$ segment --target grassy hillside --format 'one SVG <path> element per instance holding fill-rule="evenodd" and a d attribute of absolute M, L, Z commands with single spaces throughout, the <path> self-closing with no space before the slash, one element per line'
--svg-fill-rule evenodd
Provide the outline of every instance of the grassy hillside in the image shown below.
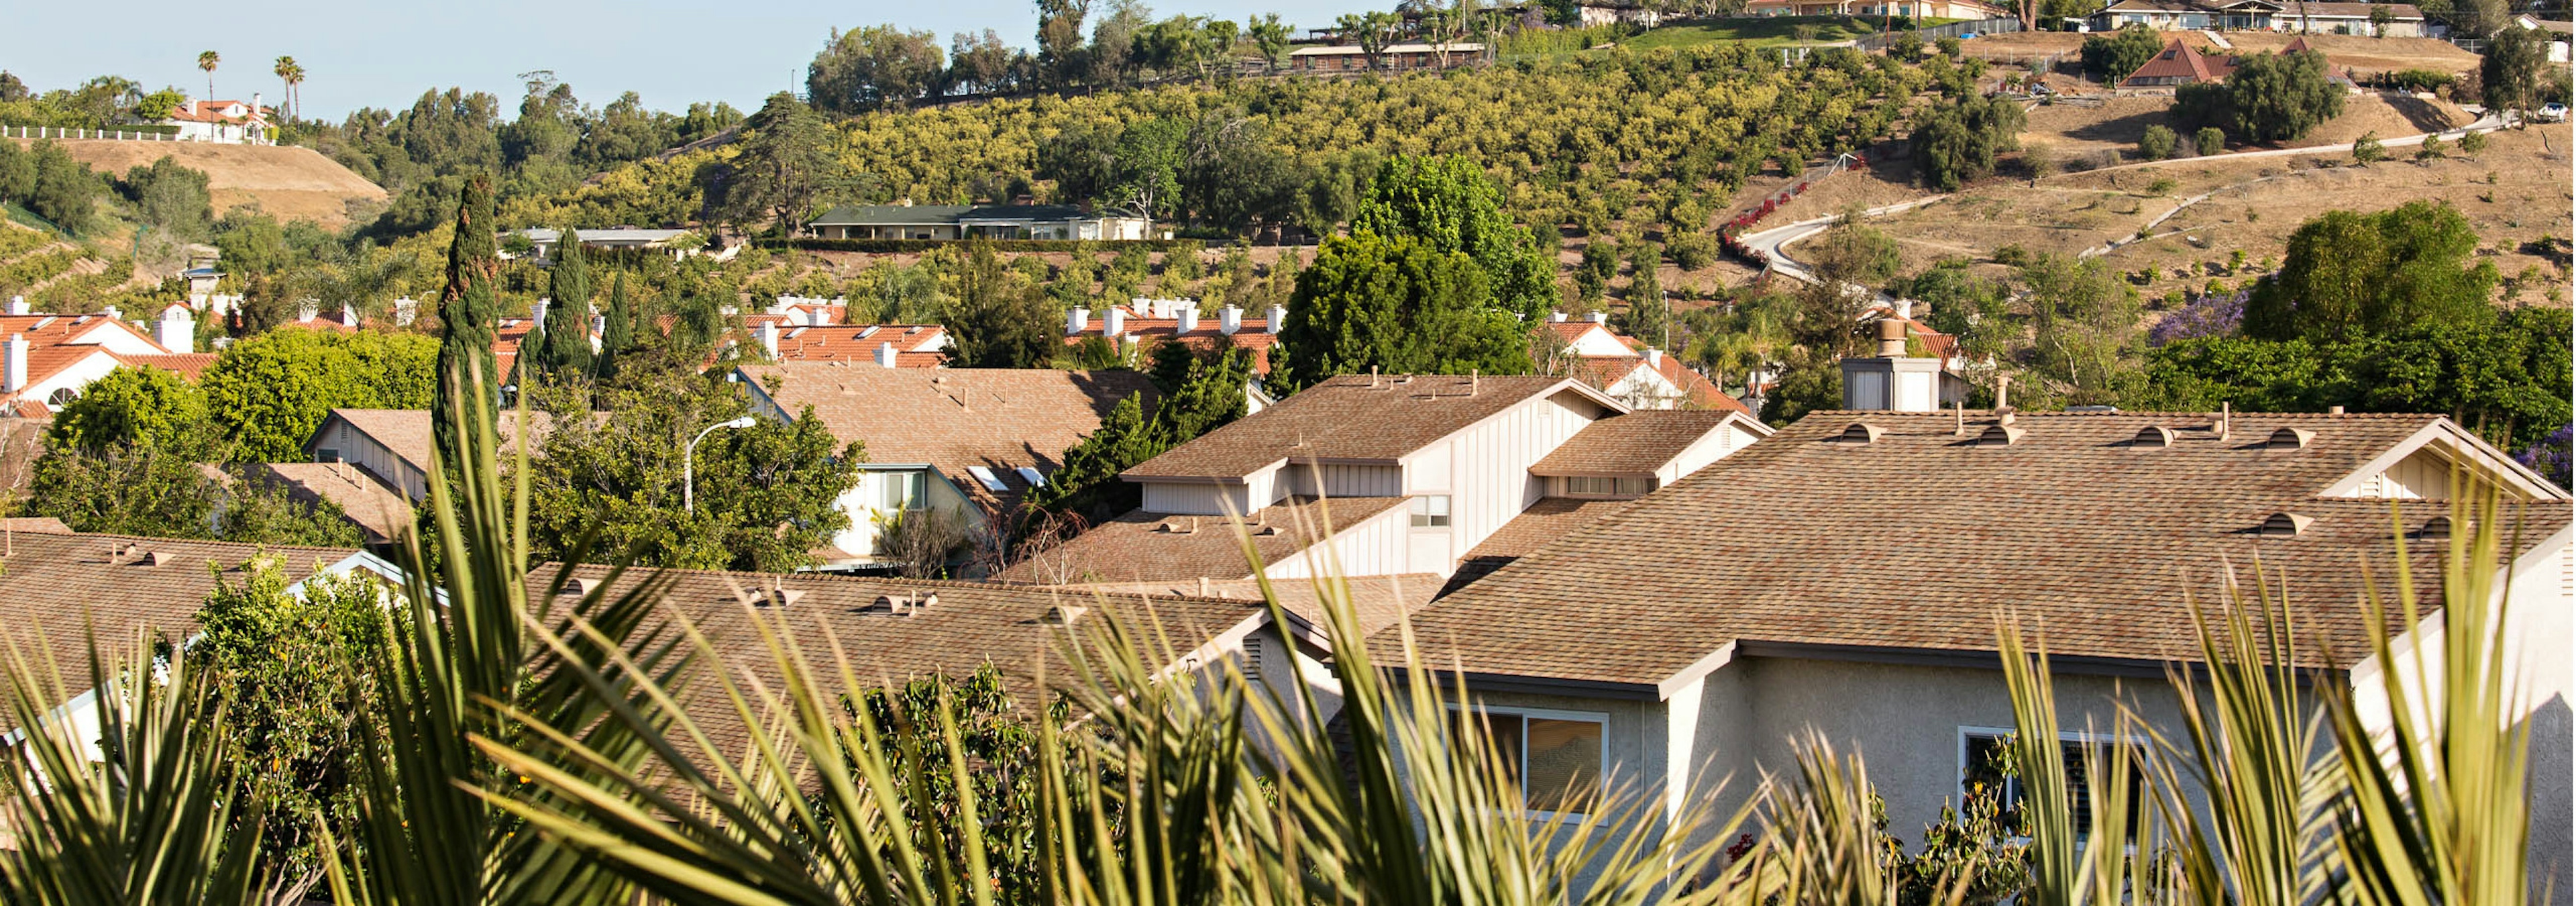
<path fill-rule="evenodd" d="M 333 230 L 348 223 L 350 204 L 379 205 L 386 199 L 386 191 L 309 148 L 286 146 L 262 146 L 130 141 L 58 140 L 58 144 L 78 160 L 102 173 L 123 174 L 135 166 L 146 166 L 166 155 L 184 166 L 206 173 L 214 211 L 218 216 L 236 206 L 253 203 L 281 221 L 306 219 Z"/>

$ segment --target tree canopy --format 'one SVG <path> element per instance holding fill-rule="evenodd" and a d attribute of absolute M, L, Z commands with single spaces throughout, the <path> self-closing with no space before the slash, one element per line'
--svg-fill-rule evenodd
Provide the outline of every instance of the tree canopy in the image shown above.
<path fill-rule="evenodd" d="M 2246 305 L 2244 331 L 2257 339 L 2338 341 L 2364 334 L 2389 334 L 2421 322 L 2458 322 L 2484 315 L 2499 277 L 2492 263 L 2475 258 L 2479 236 L 2461 213 L 2445 204 L 2418 200 L 2376 214 L 2334 210 L 2302 224 L 2291 236 L 2282 268 L 2257 282 Z"/>
<path fill-rule="evenodd" d="M 2345 90 L 2330 80 L 2329 64 L 2321 53 L 2303 49 L 2285 54 L 2261 53 L 2239 58 L 2237 66 L 2223 82 L 2186 85 L 2177 88 L 2174 110 L 2181 119 L 2192 126 L 2218 126 L 2249 141 L 2277 142 L 2296 139 L 2343 112 Z"/>
<path fill-rule="evenodd" d="M 1524 327 L 1513 314 L 1496 306 L 1484 270 L 1463 251 L 1443 251 L 1418 238 L 1364 232 L 1325 240 L 1313 265 L 1301 271 L 1274 357 L 1273 382 L 1295 388 L 1332 376 L 1376 369 L 1389 373 L 1464 374 L 1473 370 L 1488 374 L 1525 374 L 1531 367 Z"/>

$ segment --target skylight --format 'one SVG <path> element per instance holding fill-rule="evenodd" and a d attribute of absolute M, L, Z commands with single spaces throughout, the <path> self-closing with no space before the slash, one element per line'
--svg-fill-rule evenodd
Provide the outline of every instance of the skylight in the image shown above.
<path fill-rule="evenodd" d="M 1045 483 L 1045 479 L 1034 467 L 1015 467 L 1016 474 L 1025 482 L 1032 487 L 1042 487 Z"/>
<path fill-rule="evenodd" d="M 968 470 L 971 476 L 987 490 L 995 492 L 1002 492 L 1007 490 L 1007 486 L 989 468 L 982 466 L 969 466 Z"/>

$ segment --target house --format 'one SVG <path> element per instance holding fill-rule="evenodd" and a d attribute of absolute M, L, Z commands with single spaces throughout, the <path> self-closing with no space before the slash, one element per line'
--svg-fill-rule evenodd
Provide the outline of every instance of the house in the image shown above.
<path fill-rule="evenodd" d="M 1994 643 L 1998 614 L 2010 613 L 2040 633 L 2057 673 L 2055 697 L 2071 739 L 2101 739 L 2124 702 L 2169 739 L 2184 739 L 2163 674 L 2200 656 L 2188 602 L 2226 601 L 2223 573 L 2260 563 L 2267 581 L 2287 584 L 2299 663 L 2345 681 L 2374 672 L 2357 608 L 2369 562 L 2385 582 L 2400 528 L 2413 534 L 2416 576 L 2439 575 L 2438 561 L 2456 469 L 2495 481 L 2511 501 L 2514 628 L 2540 652 L 2572 645 L 2570 496 L 2447 418 L 2431 415 L 1819 412 L 1444 596 L 1413 616 L 1411 631 L 1443 690 L 1456 685 L 1504 731 L 1547 742 L 1547 782 L 1586 791 L 1625 786 L 1677 808 L 1721 796 L 1741 800 L 1757 777 L 1793 771 L 1791 743 L 1809 732 L 1866 759 L 1892 831 L 1906 836 L 1961 796 L 1964 768 L 2014 725 Z M 2566 751 L 2568 664 L 2528 659 L 2544 708 L 2533 752 Z M 2565 824 L 2568 761 L 2543 757 L 2533 795 Z M 1384 630 L 1371 639 L 1378 664 L 1396 657 L 1402 639 Z M 1531 800 L 1534 811 L 1581 811 L 1554 796 Z"/>
<path fill-rule="evenodd" d="M 2241 55 L 2223 55 L 2192 48 L 2179 38 L 2169 41 L 2164 49 L 2120 82 L 2121 87 L 2167 87 L 2225 80 L 2246 58 Z M 2350 68 L 2337 66 L 2329 57 L 2326 61 L 2328 79 L 2350 91 L 2356 90 L 2356 82 Z M 2314 50 L 2304 36 L 2291 39 L 2280 52 L 2284 54 Z"/>
<path fill-rule="evenodd" d="M 434 438 L 432 415 L 428 410 L 332 409 L 303 448 L 312 463 L 343 463 L 355 466 L 389 490 L 414 503 L 426 499 Z M 497 423 L 505 449 L 514 449 L 523 432 L 519 412 L 502 413 Z M 542 444 L 553 423 L 546 412 L 527 412 L 524 432 L 532 442 Z"/>
<path fill-rule="evenodd" d="M 1308 577 L 1333 569 L 1346 576 L 1453 575 L 1461 559 L 1545 498 L 1564 496 L 1629 498 L 1652 492 L 1673 470 L 1542 470 L 1542 460 L 1629 414 L 1627 406 L 1574 378 L 1350 375 L 1331 378 L 1127 470 L 1120 479 L 1140 486 L 1142 506 L 1005 570 L 1006 579 L 1053 584 L 1239 580 L 1255 576 L 1233 527 L 1239 517 L 1262 564 L 1257 573 L 1274 579 Z M 1693 438 L 1684 466 L 1746 447 L 1769 430 L 1738 412 L 1685 422 Z"/>
<path fill-rule="evenodd" d="M 1285 320 L 1284 306 L 1270 306 L 1265 317 L 1246 319 L 1246 310 L 1230 305 L 1219 309 L 1212 320 L 1201 318 L 1198 300 L 1138 298 L 1127 306 L 1114 305 L 1097 313 L 1079 306 L 1068 311 L 1064 327 L 1064 342 L 1071 347 L 1096 336 L 1125 353 L 1140 353 L 1150 343 L 1181 342 L 1203 350 L 1221 345 L 1250 352 L 1254 374 L 1267 375 L 1271 367 L 1270 351 Z"/>
<path fill-rule="evenodd" d="M 1932 331 L 1921 323 L 1892 314 L 1877 321 L 1877 355 L 1870 357 L 1846 357 L 1837 362 L 1842 376 L 1844 408 L 1852 410 L 1883 410 L 1929 412 L 1964 403 L 1969 393 L 1968 381 L 1953 368 L 1957 349 L 1955 339 Z M 1913 356 L 1908 354 L 1909 341 L 1924 343 L 1931 355 Z"/>
<path fill-rule="evenodd" d="M 1907 16 L 1917 20 L 1934 19 L 1958 19 L 1979 20 L 2014 16 L 2018 13 L 2010 8 L 1983 0 L 1753 0 L 1746 8 L 1746 14 L 1756 16 Z"/>
<path fill-rule="evenodd" d="M 950 338 L 941 325 L 859 325 L 793 326 L 790 317 L 774 315 L 748 315 L 752 336 L 760 346 L 763 357 L 772 362 L 822 362 L 857 363 L 892 368 L 937 368 L 947 363 Z"/>
<path fill-rule="evenodd" d="M 1097 214 L 1072 205 L 895 205 L 838 206 L 806 224 L 815 237 L 827 239 L 953 240 L 971 238 L 1057 240 L 1140 240 L 1150 238 L 1150 223 L 1142 218 Z"/>
<path fill-rule="evenodd" d="M 2549 42 L 2548 59 L 2554 63 L 2565 63 L 2571 60 L 2571 43 L 2576 43 L 2576 24 L 2566 20 L 2555 20 L 2543 19 L 2527 14 L 2515 16 L 2515 23 L 2524 29 L 2544 31 Z"/>
<path fill-rule="evenodd" d="M 1605 314 L 1595 312 L 1580 320 L 1570 320 L 1563 312 L 1556 312 L 1542 329 L 1561 350 L 1554 360 L 1563 373 L 1574 374 L 1633 409 L 1697 408 L 1741 412 L 1749 416 L 1753 412 L 1700 373 L 1642 341 L 1618 334 L 1607 327 Z"/>
<path fill-rule="evenodd" d="M 2285 2 L 2272 17 L 2272 30 L 2297 33 L 2391 37 L 2429 37 L 2427 19 L 2418 7 L 2406 3 L 2327 2 L 2320 0 L 2304 0 L 2304 2 Z M 2374 22 L 2374 15 L 2386 15 L 2390 20 L 2384 29 Z"/>
<path fill-rule="evenodd" d="M 262 145 L 273 144 L 273 127 L 271 123 L 274 108 L 262 105 L 260 94 L 254 94 L 252 101 L 226 100 L 190 100 L 173 109 L 169 116 L 157 121 L 159 125 L 176 127 L 179 139 L 189 141 Z"/>
<path fill-rule="evenodd" d="M 413 499 L 359 467 L 343 460 L 328 462 L 282 462 L 262 464 L 250 477 L 284 491 L 290 499 L 308 504 L 326 501 L 339 507 L 347 521 L 359 529 L 366 547 L 380 550 L 394 543 L 414 522 Z"/>
<path fill-rule="evenodd" d="M 194 326 L 186 306 L 173 304 L 160 314 L 155 334 L 179 345 L 176 353 L 114 312 L 84 315 L 27 314 L 23 300 L 12 300 L 8 313 L 0 319 L 0 384 L 0 410 L 23 416 L 47 416 L 78 397 L 84 387 L 120 367 L 163 367 L 189 376 L 204 370 L 211 357 L 186 354 L 193 349 Z"/>
<path fill-rule="evenodd" d="M 676 256 L 684 257 L 699 251 L 704 241 L 692 231 L 681 229 L 646 229 L 621 226 L 619 227 L 575 230 L 583 247 L 597 249 L 649 249 L 670 251 Z M 531 228 L 516 231 L 516 235 L 526 238 L 535 247 L 535 256 L 551 260 L 555 247 L 561 243 L 561 231 L 548 228 Z"/>
<path fill-rule="evenodd" d="M 1770 433 L 1769 429 L 1741 411 L 1644 409 L 1591 423 L 1528 469 L 1546 482 L 1543 498 L 1463 555 L 1457 580 L 1472 581 L 1547 545 L 1572 530 L 1616 512 L 1661 487 L 1668 486 Z"/>
<path fill-rule="evenodd" d="M 1590 28 L 1615 24 L 1631 24 L 1651 29 L 1660 25 L 1663 13 L 1637 5 L 1620 5 L 1596 3 L 1578 5 L 1579 27 Z"/>
<path fill-rule="evenodd" d="M 897 552 L 880 548 L 885 521 L 931 511 L 953 518 L 968 539 L 989 539 L 996 520 L 1014 513 L 1020 500 L 1058 467 L 1063 452 L 1100 427 L 1101 420 L 1124 399 L 1138 397 L 1149 415 L 1157 395 L 1144 374 L 1126 370 L 1089 372 L 1042 369 L 947 369 L 891 368 L 845 361 L 794 361 L 737 368 L 754 414 L 784 422 L 812 416 L 842 443 L 863 443 L 867 454 L 858 485 L 840 499 L 853 524 L 833 539 L 828 568 L 871 570 L 902 565 Z"/>
<path fill-rule="evenodd" d="M 2091 14 L 2086 20 L 2086 31 L 2114 31 L 2130 25 L 2141 25 L 2157 30 L 2269 30 L 2273 28 L 2273 17 L 2285 4 L 2272 0 L 2117 0 Z"/>
<path fill-rule="evenodd" d="M 1436 69 L 1473 64 L 1483 59 L 1485 45 L 1475 42 L 1438 43 L 1404 42 L 1382 47 L 1373 63 L 1363 46 L 1341 44 L 1303 47 L 1289 53 L 1288 69 L 1293 72 L 1315 74 L 1379 71 L 1404 71 Z"/>

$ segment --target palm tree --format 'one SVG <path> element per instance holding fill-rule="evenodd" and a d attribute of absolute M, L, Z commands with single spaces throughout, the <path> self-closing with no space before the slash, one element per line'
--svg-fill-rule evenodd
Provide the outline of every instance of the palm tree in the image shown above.
<path fill-rule="evenodd" d="M 302 76 L 302 70 L 292 56 L 281 56 L 276 58 L 274 72 L 282 81 L 284 88 L 281 97 L 282 107 L 287 110 L 292 109 L 294 91 Z M 291 119 L 291 114 L 281 113 L 281 119 Z"/>
<path fill-rule="evenodd" d="M 197 67 L 207 73 L 208 83 L 207 101 L 213 101 L 212 75 L 220 61 L 219 53 L 211 50 L 200 52 L 197 59 Z"/>

